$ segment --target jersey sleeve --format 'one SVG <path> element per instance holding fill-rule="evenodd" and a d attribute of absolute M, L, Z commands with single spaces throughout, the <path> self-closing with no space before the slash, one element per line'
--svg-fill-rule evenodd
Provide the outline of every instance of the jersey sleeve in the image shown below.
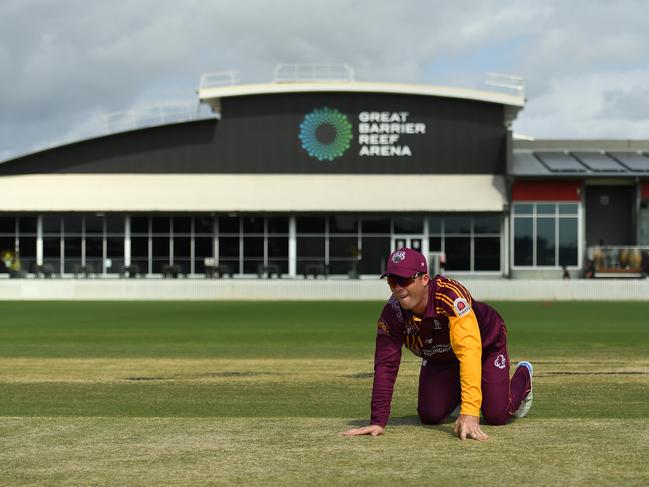
<path fill-rule="evenodd" d="M 395 383 L 400 365 L 403 341 L 402 334 L 395 316 L 387 304 L 378 322 L 374 363 L 374 378 L 371 405 L 371 424 L 376 424 L 385 427 L 388 421 L 391 410 L 391 402 Z"/>
<path fill-rule="evenodd" d="M 466 289 L 455 281 L 448 279 L 439 283 L 435 296 L 435 302 L 436 312 L 447 316 L 449 320 L 450 341 L 453 351 L 460 363 L 461 401 L 461 409 L 460 413 L 479 417 L 482 400 L 481 385 L 482 363 L 481 365 L 482 347 L 479 327 L 476 316 L 472 308 L 473 304 L 473 299 Z"/>

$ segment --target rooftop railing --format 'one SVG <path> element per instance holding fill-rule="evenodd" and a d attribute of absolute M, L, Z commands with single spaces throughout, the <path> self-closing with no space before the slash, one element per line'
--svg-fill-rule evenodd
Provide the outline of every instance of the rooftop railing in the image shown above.
<path fill-rule="evenodd" d="M 102 115 L 103 125 L 107 134 L 173 123 L 177 123 L 200 119 L 200 106 L 195 103 L 182 103 L 180 104 L 172 104 L 149 106 L 121 112 L 118 112 Z"/>
<path fill-rule="evenodd" d="M 279 83 L 290 82 L 354 82 L 354 71 L 352 67 L 347 64 L 319 63 L 313 63 L 311 64 L 280 64 L 276 65 L 273 75 L 273 82 Z"/>
<path fill-rule="evenodd" d="M 493 72 L 487 72 L 484 84 L 492 88 L 495 88 L 516 95 L 523 97 L 525 96 L 525 82 L 524 78 L 520 76 Z"/>
<path fill-rule="evenodd" d="M 229 71 L 223 71 L 206 73 L 201 76 L 199 85 L 199 89 L 228 86 L 239 84 L 239 71 L 231 70 Z"/>

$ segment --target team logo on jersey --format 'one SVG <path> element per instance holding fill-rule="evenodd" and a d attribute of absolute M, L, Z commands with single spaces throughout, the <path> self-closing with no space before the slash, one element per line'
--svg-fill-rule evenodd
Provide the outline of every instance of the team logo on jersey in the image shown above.
<path fill-rule="evenodd" d="M 377 334 L 382 334 L 390 336 L 389 328 L 387 324 L 382 320 L 379 320 L 377 328 Z"/>
<path fill-rule="evenodd" d="M 442 328 L 441 323 L 437 320 L 435 318 L 434 323 L 434 330 L 441 330 Z"/>
<path fill-rule="evenodd" d="M 453 306 L 456 313 L 458 317 L 462 316 L 470 312 L 471 310 L 470 306 L 464 298 L 458 298 L 453 302 Z"/>
<path fill-rule="evenodd" d="M 494 362 L 494 365 L 500 369 L 504 369 L 506 365 L 506 360 L 504 356 L 505 355 L 499 354 L 496 358 Z"/>
<path fill-rule="evenodd" d="M 398 250 L 393 253 L 392 258 L 392 262 L 397 264 L 404 260 L 406 256 L 406 254 L 404 250 Z"/>

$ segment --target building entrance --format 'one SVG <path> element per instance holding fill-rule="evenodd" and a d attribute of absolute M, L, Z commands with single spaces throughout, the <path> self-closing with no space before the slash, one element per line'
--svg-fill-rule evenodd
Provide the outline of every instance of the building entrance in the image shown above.
<path fill-rule="evenodd" d="M 622 246 L 635 245 L 635 233 L 633 229 L 634 203 L 635 188 L 631 186 L 586 186 L 586 234 L 587 246 Z"/>

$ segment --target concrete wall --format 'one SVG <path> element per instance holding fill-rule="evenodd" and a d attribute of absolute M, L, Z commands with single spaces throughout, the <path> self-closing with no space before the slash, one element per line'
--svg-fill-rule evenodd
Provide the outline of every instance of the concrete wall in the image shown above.
<path fill-rule="evenodd" d="M 185 279 L 175 280 L 94 280 L 54 279 L 32 280 L 0 280 L 0 295 L 5 300 L 380 300 L 388 299 L 389 291 L 385 283 L 378 280 L 309 280 L 295 279 L 270 280 L 244 279 L 202 280 Z M 462 281 L 478 300 L 620 300 L 649 301 L 649 280 L 467 280 Z"/>

